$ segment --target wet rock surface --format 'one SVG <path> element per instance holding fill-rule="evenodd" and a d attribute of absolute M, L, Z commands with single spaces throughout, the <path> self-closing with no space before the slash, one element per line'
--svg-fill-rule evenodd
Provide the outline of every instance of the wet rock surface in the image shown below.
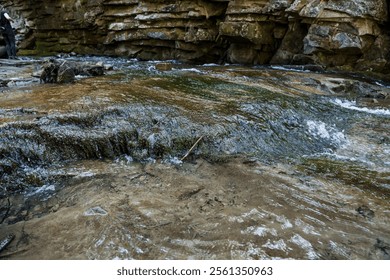
<path fill-rule="evenodd" d="M 113 70 L 103 76 L 80 79 L 71 84 L 33 84 L 3 87 L 0 96 L 0 165 L 1 175 L 0 204 L 0 241 L 10 233 L 16 236 L 0 254 L 3 259 L 266 259 L 282 258 L 303 259 L 388 259 L 390 206 L 389 201 L 389 140 L 387 134 L 390 128 L 387 98 L 377 98 L 390 92 L 386 81 L 344 73 L 312 72 L 301 68 L 222 66 L 215 65 L 191 66 L 172 62 L 166 67 L 161 67 L 161 62 L 142 62 L 119 59 L 80 57 L 79 62 L 103 61 L 105 65 L 113 65 Z M 42 64 L 41 60 L 28 62 L 13 75 L 19 78 Z M 367 103 L 367 92 L 376 97 L 377 103 Z M 10 78 L 9 74 L 2 73 L 0 79 Z"/>
<path fill-rule="evenodd" d="M 389 73 L 389 57 L 390 46 L 388 4 L 385 0 L 343 1 L 295 0 L 278 1 L 270 0 L 228 0 L 224 1 L 202 0 L 197 1 L 145 0 L 123 1 L 110 0 L 92 1 L 63 1 L 49 2 L 40 0 L 33 3 L 20 0 L 12 1 L 4 0 L 3 4 L 16 20 L 14 25 L 18 35 L 19 49 L 26 54 L 45 55 L 62 52 L 75 52 L 83 54 L 116 55 L 146 60 L 157 59 L 161 60 L 174 59 L 185 61 L 242 63 L 253 64 L 316 64 L 332 67 Z"/>
<path fill-rule="evenodd" d="M 282 166 L 263 165 L 257 162 L 245 165 L 242 159 L 237 158 L 222 164 L 213 164 L 200 160 L 178 166 L 163 164 L 141 164 L 128 163 L 124 160 L 116 162 L 85 162 L 63 168 L 75 174 L 65 187 L 57 190 L 48 198 L 43 194 L 36 194 L 29 200 L 34 202 L 24 213 L 24 220 L 18 221 L 8 218 L 7 222 L 12 221 L 2 232 L 17 232 L 16 239 L 3 254 L 1 258 L 26 259 L 250 259 L 292 258 L 299 259 L 388 259 L 388 246 L 379 240 L 388 240 L 389 232 L 387 225 L 389 221 L 388 204 L 375 195 L 334 182 L 324 181 L 317 177 L 308 178 L 303 183 Z M 355 208 L 363 200 L 379 212 L 372 221 L 355 214 Z"/>
<path fill-rule="evenodd" d="M 40 69 L 39 63 L 31 59 L 25 61 L 23 60 L 16 60 L 0 59 L 0 91 L 2 92 L 8 87 L 18 87 L 35 83 L 40 81 L 33 75 L 36 70 Z"/>
<path fill-rule="evenodd" d="M 95 65 L 79 62 L 71 62 L 64 60 L 49 59 L 47 62 L 46 60 L 42 66 L 40 81 L 46 83 L 71 83 L 75 81 L 77 75 L 86 76 L 100 76 L 104 75 L 104 66 L 95 64 Z"/>

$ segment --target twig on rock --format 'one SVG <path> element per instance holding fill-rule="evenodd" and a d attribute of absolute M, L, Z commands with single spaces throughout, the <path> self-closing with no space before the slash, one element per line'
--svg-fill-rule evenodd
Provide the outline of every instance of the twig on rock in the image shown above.
<path fill-rule="evenodd" d="M 181 159 L 182 162 L 193 150 L 196 146 L 202 139 L 204 136 L 203 134 L 200 138 L 199 136 L 199 138 L 189 150 Z"/>

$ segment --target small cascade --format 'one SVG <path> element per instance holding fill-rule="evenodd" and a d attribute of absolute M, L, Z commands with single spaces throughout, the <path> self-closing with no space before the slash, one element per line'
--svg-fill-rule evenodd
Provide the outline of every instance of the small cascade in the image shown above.
<path fill-rule="evenodd" d="M 72 61 L 95 62 L 99 59 L 113 67 L 103 77 L 81 77 L 71 84 L 33 84 L 2 88 L 0 96 L 0 206 L 1 232 L 14 235 L 19 247 L 10 243 L 11 258 L 89 258 L 93 259 L 226 258 L 262 259 L 285 258 L 308 259 L 383 259 L 388 258 L 390 210 L 389 202 L 390 174 L 390 116 L 386 101 L 390 91 L 383 84 L 335 73 L 290 70 L 272 67 L 246 67 L 238 65 L 188 65 L 174 62 L 147 61 L 92 57 L 68 57 Z M 71 249 L 63 252 L 65 242 Z"/>

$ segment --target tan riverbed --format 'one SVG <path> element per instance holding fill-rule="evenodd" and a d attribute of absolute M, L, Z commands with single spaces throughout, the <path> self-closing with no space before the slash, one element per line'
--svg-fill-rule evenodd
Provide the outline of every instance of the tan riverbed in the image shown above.
<path fill-rule="evenodd" d="M 1 259 L 294 259 L 390 259 L 390 214 L 388 158 L 389 153 L 388 118 L 380 110 L 381 116 L 360 114 L 360 108 L 319 98 L 347 94 L 354 85 L 360 83 L 358 89 L 388 94 L 389 88 L 328 74 L 266 69 L 253 69 L 233 67 L 178 69 L 166 73 L 120 71 L 116 74 L 82 80 L 70 85 L 41 85 L 3 88 L 0 97 L 1 149 L 2 183 L 18 191 L 9 197 L 1 196 L 0 239 L 12 233 L 16 237 L 0 255 Z M 201 139 L 190 155 L 182 161 L 178 160 L 191 148 L 197 139 Z M 375 106 L 385 106 L 387 98 L 376 102 Z M 325 150 L 325 156 L 317 156 Z"/>

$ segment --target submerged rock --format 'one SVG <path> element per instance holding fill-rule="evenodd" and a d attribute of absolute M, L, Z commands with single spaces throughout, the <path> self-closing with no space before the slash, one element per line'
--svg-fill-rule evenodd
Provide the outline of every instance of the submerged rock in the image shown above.
<path fill-rule="evenodd" d="M 368 206 L 364 205 L 361 206 L 356 209 L 356 210 L 358 213 L 359 214 L 366 218 L 370 219 L 370 220 L 375 217 L 375 215 L 374 211 L 369 208 Z"/>
<path fill-rule="evenodd" d="M 376 244 L 374 246 L 375 249 L 380 251 L 383 255 L 383 259 L 389 260 L 390 258 L 390 244 L 378 238 Z"/>

